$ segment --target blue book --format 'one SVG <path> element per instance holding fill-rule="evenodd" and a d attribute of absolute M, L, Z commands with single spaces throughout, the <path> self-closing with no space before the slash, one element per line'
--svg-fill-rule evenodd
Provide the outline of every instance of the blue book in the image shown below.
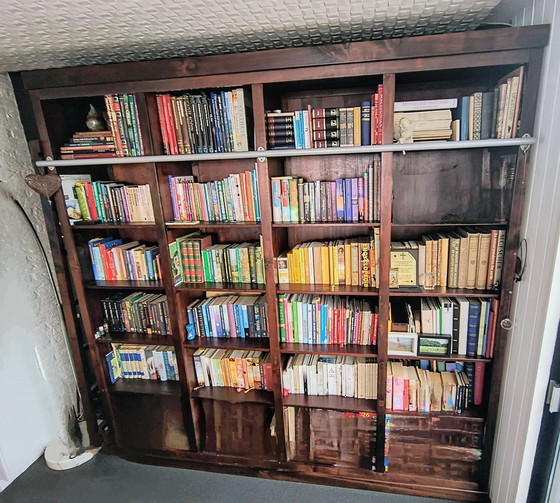
<path fill-rule="evenodd" d="M 110 380 L 113 385 L 121 376 L 121 370 L 117 359 L 114 351 L 109 352 L 105 357 L 107 362 Z"/>
<path fill-rule="evenodd" d="M 344 179 L 344 222 L 352 222 L 352 179 Z"/>
<path fill-rule="evenodd" d="M 336 189 L 336 209 L 337 221 L 342 222 L 344 221 L 345 214 L 344 209 L 344 179 L 335 179 Z"/>
<path fill-rule="evenodd" d="M 361 145 L 371 145 L 371 101 L 361 101 Z"/>
<path fill-rule="evenodd" d="M 477 355 L 478 343 L 478 335 L 480 322 L 481 304 L 480 300 L 476 299 L 469 299 L 469 316 L 468 320 L 467 343 L 467 356 L 474 357 Z"/>
<path fill-rule="evenodd" d="M 320 332 L 320 343 L 325 345 L 326 341 L 326 335 L 327 313 L 327 308 L 326 304 L 321 304 L 321 311 Z"/>
<path fill-rule="evenodd" d="M 459 106 L 460 113 L 459 117 L 460 121 L 460 141 L 465 141 L 469 139 L 469 129 L 470 107 L 470 96 L 465 96 L 460 99 Z"/>

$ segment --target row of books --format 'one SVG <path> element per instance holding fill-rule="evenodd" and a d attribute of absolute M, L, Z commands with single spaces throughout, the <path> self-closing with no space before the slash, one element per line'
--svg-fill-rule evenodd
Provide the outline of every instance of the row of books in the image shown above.
<path fill-rule="evenodd" d="M 117 157 L 135 156 L 144 156 L 144 150 L 135 95 L 128 93 L 123 94 L 113 94 L 105 95 L 105 102 L 107 110 L 108 122 L 114 139 L 116 154 Z"/>
<path fill-rule="evenodd" d="M 261 244 L 256 242 L 252 243 L 247 243 L 237 244 L 219 244 L 213 245 L 202 251 L 202 258 L 204 270 L 204 281 L 211 282 L 244 283 L 259 284 L 264 285 L 265 281 L 264 276 L 264 262 Z"/>
<path fill-rule="evenodd" d="M 322 396 L 331 395 L 352 398 L 377 399 L 377 383 L 378 365 L 374 358 L 347 356 L 329 356 L 306 354 L 289 355 L 283 368 L 282 375 L 283 388 L 294 394 L 304 394 L 312 396 Z"/>
<path fill-rule="evenodd" d="M 193 353 L 193 359 L 197 381 L 199 386 L 229 387 L 248 390 L 253 389 L 259 389 L 272 390 L 273 385 L 272 378 L 272 366 L 270 353 L 261 351 L 232 350 L 205 348 L 200 348 Z"/>
<path fill-rule="evenodd" d="M 373 163 L 368 165 L 367 171 L 360 177 L 323 181 L 305 182 L 302 177 L 282 176 L 271 178 L 272 201 L 273 222 L 279 223 L 351 222 L 371 222 L 379 220 L 380 172 L 380 157 L 375 155 Z"/>
<path fill-rule="evenodd" d="M 134 292 L 130 294 L 117 294 L 101 299 L 101 303 L 103 311 L 103 323 L 108 325 L 110 332 L 137 332 L 162 336 L 171 335 L 170 319 L 166 295 L 141 292 Z"/>
<path fill-rule="evenodd" d="M 248 141 L 246 108 L 248 104 L 248 97 L 242 87 L 233 89 L 215 92 L 175 96 L 168 94 L 156 94 L 157 105 L 163 146 L 165 154 L 175 155 L 180 154 L 248 151 Z"/>
<path fill-rule="evenodd" d="M 265 295 L 221 295 L 204 299 L 197 299 L 188 306 L 186 311 L 187 315 L 186 336 L 189 341 L 198 337 L 221 338 L 257 338 L 268 337 L 267 310 Z"/>
<path fill-rule="evenodd" d="M 109 376 L 112 384 L 120 378 L 127 379 L 141 379 L 166 381 L 168 380 L 179 381 L 179 371 L 175 352 L 173 346 L 153 345 L 112 344 L 112 351 L 106 355 L 106 361 L 108 366 Z"/>
<path fill-rule="evenodd" d="M 493 352 L 499 304 L 498 299 L 470 298 L 443 298 L 421 298 L 420 303 L 420 310 L 412 309 L 413 323 L 417 333 L 430 334 L 445 334 L 450 336 L 452 345 L 451 349 L 453 353 L 475 357 L 481 357 L 492 358 Z"/>
<path fill-rule="evenodd" d="M 88 241 L 88 245 L 93 267 L 93 275 L 95 280 L 135 280 L 146 281 L 162 279 L 159 248 L 155 245 L 141 244 L 137 241 L 123 243 L 123 239 L 115 239 L 111 237 L 95 238 Z"/>
<path fill-rule="evenodd" d="M 504 139 L 516 137 L 523 80 L 523 67 L 519 67 L 501 80 L 494 88 L 484 92 L 476 92 L 469 96 L 464 96 L 459 99 L 457 108 L 454 112 L 454 119 L 458 121 L 459 140 L 475 140 L 493 138 Z"/>
<path fill-rule="evenodd" d="M 169 175 L 168 179 L 170 190 L 174 222 L 195 222 L 199 221 L 212 222 L 257 222 L 261 220 L 258 184 L 257 169 L 240 173 L 230 174 L 226 179 L 202 183 L 195 182 L 192 176 Z"/>
<path fill-rule="evenodd" d="M 461 413 L 469 406 L 469 379 L 466 373 L 455 369 L 451 371 L 431 372 L 416 366 L 406 366 L 401 362 L 388 362 L 387 369 L 386 406 L 388 410 L 399 411 L 415 411 L 423 413 L 443 411 Z"/>
<path fill-rule="evenodd" d="M 278 298 L 280 341 L 290 343 L 323 344 L 333 344 L 344 345 L 348 344 L 371 345 L 377 343 L 378 317 L 377 308 L 371 306 L 367 300 L 354 297 L 324 296 L 316 296 L 308 294 L 280 294 Z"/>
<path fill-rule="evenodd" d="M 196 231 L 178 238 L 168 245 L 171 262 L 171 269 L 175 287 L 182 282 L 188 283 L 204 281 L 204 272 L 202 258 L 202 250 L 212 245 L 212 239 L 210 235 L 202 234 L 198 231 Z"/>
<path fill-rule="evenodd" d="M 395 276 L 391 281 L 391 287 L 407 286 L 402 280 L 399 267 L 408 262 L 402 258 L 410 258 L 413 262 L 411 267 L 417 271 L 417 278 L 412 274 L 407 275 L 412 286 L 421 286 L 428 289 L 440 286 L 442 287 L 490 290 L 500 288 L 506 237 L 506 229 L 466 228 L 460 228 L 453 232 L 443 232 L 423 235 L 421 241 L 391 242 L 391 271 Z"/>
<path fill-rule="evenodd" d="M 383 97 L 383 85 L 379 84 L 376 94 L 372 94 L 371 99 L 362 101 L 360 106 L 348 107 L 313 108 L 309 104 L 306 109 L 289 112 L 278 110 L 266 112 L 267 136 L 268 149 L 278 149 L 293 148 L 298 149 L 355 146 L 377 144 L 381 144 L 382 135 Z"/>
<path fill-rule="evenodd" d="M 370 231 L 370 236 L 359 237 L 333 241 L 317 242 L 308 242 L 296 245 L 293 249 L 283 253 L 276 259 L 278 283 L 314 284 L 360 286 L 368 288 L 377 288 L 378 256 L 380 234 L 379 228 L 375 228 Z"/>
<path fill-rule="evenodd" d="M 96 222 L 110 223 L 151 222 L 155 220 L 149 185 L 132 185 L 111 181 L 86 181 L 75 183 L 73 189 L 83 219 Z"/>
<path fill-rule="evenodd" d="M 65 160 L 69 160 L 85 158 L 107 158 L 116 157 L 116 148 L 112 131 L 87 131 L 85 132 L 78 132 L 74 133 L 71 139 L 60 148 L 61 159 Z"/>

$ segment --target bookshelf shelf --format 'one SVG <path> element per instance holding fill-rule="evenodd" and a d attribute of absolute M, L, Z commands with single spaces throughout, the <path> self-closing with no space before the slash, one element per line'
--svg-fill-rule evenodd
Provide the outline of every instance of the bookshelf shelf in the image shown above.
<path fill-rule="evenodd" d="M 260 222 L 232 222 L 222 223 L 204 222 L 203 221 L 190 223 L 188 222 L 166 222 L 165 226 L 170 229 L 185 228 L 202 228 L 210 230 L 216 229 L 220 229 L 253 228 L 257 229 L 261 227 Z"/>
<path fill-rule="evenodd" d="M 273 404 L 273 396 L 272 392 L 261 390 L 237 390 L 233 388 L 221 387 L 215 387 L 205 386 L 207 387 L 196 388 L 191 392 L 191 396 L 194 398 L 208 399 L 233 403 L 252 403 Z"/>
<path fill-rule="evenodd" d="M 131 223 L 89 223 L 77 222 L 71 227 L 75 230 L 94 230 L 125 229 L 136 229 L 155 228 L 156 226 L 155 222 Z"/>
<path fill-rule="evenodd" d="M 375 411 L 377 400 L 350 398 L 329 395 L 327 396 L 312 396 L 296 394 L 291 394 L 283 399 L 284 406 L 299 407 L 315 408 L 345 411 L 353 411 L 358 412 Z"/>
<path fill-rule="evenodd" d="M 170 395 L 179 396 L 181 393 L 180 385 L 178 381 L 156 381 L 141 379 L 121 379 L 109 387 L 111 393 L 121 394 L 158 395 Z"/>
<path fill-rule="evenodd" d="M 445 287 L 436 287 L 433 289 L 427 289 L 421 287 L 414 289 L 408 289 L 404 288 L 400 289 L 390 289 L 390 296 L 395 297 L 454 297 L 485 298 L 499 298 L 499 292 L 493 291 L 470 289 L 457 289 Z"/>
<path fill-rule="evenodd" d="M 116 165 L 125 164 L 184 162 L 227 160 L 294 157 L 359 154 L 394 152 L 432 151 L 487 148 L 497 148 L 527 146 L 534 145 L 538 139 L 531 137 L 521 137 L 523 138 L 461 141 L 450 141 L 424 142 L 405 144 L 392 144 L 352 147 L 342 147 L 299 149 L 271 150 L 206 154 L 172 155 L 150 156 L 118 157 L 107 159 L 48 160 L 36 162 L 38 167 L 58 167 L 103 165 L 112 164 Z"/>
<path fill-rule="evenodd" d="M 471 357 L 464 355 L 456 354 L 454 353 L 449 356 L 406 356 L 407 360 L 415 361 L 424 360 L 449 361 L 476 362 L 490 363 L 492 360 L 491 358 L 479 357 Z M 388 354 L 388 358 L 393 359 L 397 359 L 404 358 L 401 356 Z"/>
<path fill-rule="evenodd" d="M 97 281 L 89 281 L 84 284 L 85 288 L 93 290 L 98 289 L 111 289 L 134 290 L 157 290 L 162 291 L 166 288 L 162 281 L 141 281 L 133 280 L 111 281 L 106 280 L 104 281 L 99 280 Z"/>
<path fill-rule="evenodd" d="M 167 336 L 149 335 L 144 333 L 132 332 L 112 332 L 97 339 L 96 340 L 97 344 L 106 344 L 115 343 L 134 344 L 163 345 L 171 344 L 173 339 L 172 336 Z"/>
<path fill-rule="evenodd" d="M 179 291 L 205 291 L 228 292 L 260 292 L 264 293 L 266 291 L 264 285 L 253 284 L 249 283 L 214 283 L 204 282 L 202 283 L 181 283 L 174 288 Z"/>
<path fill-rule="evenodd" d="M 351 295 L 374 296 L 379 296 L 379 290 L 375 288 L 367 288 L 356 286 L 345 286 L 323 285 L 288 284 L 277 284 L 277 293 L 282 294 L 294 293 L 313 294 L 338 295 Z"/>
<path fill-rule="evenodd" d="M 222 338 L 206 337 L 204 338 L 198 338 L 191 340 L 184 341 L 183 346 L 190 349 L 209 348 L 240 350 L 250 350 L 269 351 L 270 349 L 269 338 Z"/>
<path fill-rule="evenodd" d="M 344 344 L 346 345 L 326 344 L 315 344 L 293 343 L 280 343 L 280 349 L 281 353 L 291 354 L 298 353 L 310 354 L 329 355 L 360 356 L 365 356 L 370 357 L 377 356 L 377 346 L 356 345 Z"/>
<path fill-rule="evenodd" d="M 535 26 L 336 45 L 320 51 L 312 47 L 192 59 L 30 72 L 23 75 L 46 158 L 36 164 L 47 173 L 111 181 L 117 198 L 123 185 L 150 187 L 142 197 L 152 201 L 154 223 L 70 223 L 63 192 L 55 193 L 51 227 L 59 230 L 60 250 L 54 250 L 63 297 L 68 332 L 80 349 L 79 367 L 98 384 L 79 388 L 94 409 L 105 412 L 108 433 L 119 455 L 127 455 L 118 442 L 124 437 L 146 458 L 158 451 L 157 462 L 214 469 L 217 459 L 222 470 L 236 472 L 241 464 L 258 475 L 259 460 L 272 458 L 284 478 L 439 497 L 442 479 L 454 483 L 454 499 L 486 500 L 508 333 L 496 321 L 510 317 L 515 268 L 531 149 L 542 54 L 550 28 Z M 419 107 L 430 101 L 454 101 L 463 113 L 483 93 L 509 92 L 522 77 L 522 85 L 507 111 L 509 130 L 489 134 L 522 138 L 393 143 L 394 133 L 405 133 L 392 105 Z M 435 312 L 464 316 L 467 304 L 474 317 L 485 308 L 486 359 L 453 354 L 448 357 L 393 357 L 388 354 L 388 325 L 406 322 L 408 314 Z M 481 404 L 461 414 L 394 412 L 387 410 L 387 384 L 412 371 L 414 363 L 423 360 L 462 362 L 465 373 L 455 380 L 471 377 Z M 417 249 L 429 272 L 440 271 L 447 252 L 454 274 L 486 246 L 490 234 L 495 271 L 501 271 L 500 280 L 475 275 L 479 285 L 500 285 L 497 290 L 389 288 L 400 277 L 394 242 L 426 239 Z M 378 400 L 284 394 L 283 376 L 315 361 L 318 354 L 339 357 L 316 366 L 351 375 L 375 375 Z M 333 456 L 359 468 L 360 459 L 398 458 L 409 441 L 425 443 L 426 460 L 403 462 L 411 473 L 385 472 L 379 462 L 371 478 L 343 469 L 326 478 L 323 461 L 294 457 L 289 443 L 295 438 L 307 441 L 318 430 L 330 432 L 324 443 L 333 444 Z M 106 254 L 109 244 L 100 249 L 102 260 L 123 260 L 127 242 L 147 246 L 163 279 L 156 281 L 92 281 L 90 253 L 108 235 L 123 241 L 125 247 Z M 146 155 L 97 159 L 55 160 L 60 152 L 98 146 L 83 129 L 90 104 L 111 116 L 112 133 L 97 140 L 117 147 L 127 118 L 125 98 L 138 114 L 126 147 Z M 130 344 L 128 355 L 176 359 L 181 382 L 123 379 L 109 385 L 111 344 Z M 216 115 L 216 92 L 244 94 L 248 105 L 242 146 L 224 134 L 229 117 Z M 269 391 L 197 386 L 212 381 L 212 373 L 199 370 L 210 361 L 215 383 L 227 360 L 237 370 L 259 369 Z M 166 324 L 173 335 L 164 337 L 114 332 L 96 340 L 95 331 L 107 321 L 113 327 L 145 327 L 126 320 L 127 306 Z M 377 345 L 319 345 L 281 342 L 313 333 L 314 322 L 336 341 L 350 328 Z M 440 450 L 443 438 L 454 449 L 483 450 L 483 461 L 473 461 L 472 470 L 455 470 L 431 454 Z M 376 442 L 361 453 L 353 452 L 340 438 L 358 438 L 360 416 L 343 412 L 366 412 L 377 416 Z M 379 143 L 375 145 L 278 150 L 270 147 L 295 144 L 287 131 L 312 111 L 307 145 Z M 184 425 L 189 447 L 184 454 L 165 445 L 163 429 L 170 419 Z M 229 273 L 212 270 L 209 278 L 258 279 L 261 283 L 175 283 L 177 278 L 200 279 L 200 265 L 230 267 Z M 185 338 L 187 334 L 222 333 L 225 318 L 239 335 L 241 326 L 267 338 Z M 308 280 L 336 282 L 376 284 L 377 289 L 346 285 L 283 283 L 288 278 L 306 279 L 305 264 L 314 266 Z M 406 436 L 390 436 L 385 454 L 385 414 L 397 418 Z M 376 221 L 300 223 L 299 217 L 309 220 L 314 207 L 315 214 Z M 175 222 L 195 215 L 200 218 L 260 218 L 259 222 Z M 248 151 L 164 156 L 163 153 L 205 148 Z M 421 418 L 433 418 L 429 429 L 445 423 L 453 433 L 425 430 Z M 311 423 L 319 408 L 330 412 L 325 424 Z M 421 382 L 454 378 L 432 371 Z M 79 340 L 75 323 L 78 313 L 86 341 Z M 213 117 L 225 130 L 204 130 Z M 230 255 L 231 250 L 250 247 L 256 253 Z M 304 310 L 323 295 L 320 311 Z M 454 324 L 453 334 L 465 337 L 465 325 Z M 457 254 L 457 229 L 482 228 L 460 236 Z M 354 369 L 355 357 L 369 357 L 365 365 Z M 303 411 L 293 425 L 290 406 Z M 98 429 L 95 414 L 90 414 L 90 430 Z M 184 133 L 194 144 L 178 144 Z M 251 268 L 262 256 L 264 268 Z M 270 438 L 272 416 L 277 436 Z M 169 97 L 171 110 L 160 106 Z M 472 433 L 473 420 L 481 433 Z M 204 236 L 185 236 L 199 230 Z M 273 465 L 265 476 L 275 476 Z"/>
<path fill-rule="evenodd" d="M 315 223 L 273 223 L 272 226 L 274 228 L 371 228 L 380 226 L 379 222 L 317 222 Z"/>

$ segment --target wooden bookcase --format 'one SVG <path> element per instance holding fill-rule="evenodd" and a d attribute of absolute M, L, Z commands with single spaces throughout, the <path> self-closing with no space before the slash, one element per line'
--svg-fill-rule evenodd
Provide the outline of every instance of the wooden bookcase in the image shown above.
<path fill-rule="evenodd" d="M 64 248 L 57 260 L 60 284 L 64 291 L 66 317 L 78 310 L 111 430 L 105 444 L 118 455 L 145 462 L 469 501 L 486 500 L 505 346 L 509 332 L 498 325 L 494 355 L 487 363 L 483 405 L 461 414 L 394 412 L 386 435 L 387 321 L 390 301 L 445 296 L 500 298 L 499 322 L 509 317 L 529 156 L 543 48 L 548 40 L 548 27 L 537 26 L 251 53 L 27 72 L 23 74 L 40 134 L 43 161 L 37 164 L 47 174 L 90 173 L 96 179 L 149 184 L 155 215 L 154 224 L 69 224 L 62 192 L 55 193 L 56 226 Z M 194 175 L 198 181 L 214 180 L 257 167 L 262 222 L 239 224 L 200 224 L 195 227 L 225 243 L 255 240 L 262 234 L 266 283 L 250 289 L 267 295 L 269 339 L 213 339 L 185 340 L 186 305 L 209 292 L 239 292 L 241 287 L 227 284 L 173 286 L 167 244 L 194 227 L 166 224 L 173 219 L 167 175 Z M 411 293 L 389 289 L 390 240 L 419 238 L 423 233 L 453 229 L 465 224 L 488 225 L 496 222 L 508 229 L 501 291 L 437 289 Z M 393 101 L 458 97 L 489 89 L 508 73 L 522 65 L 525 71 L 519 135 L 528 134 L 528 139 L 450 142 L 434 144 L 393 145 Z M 252 96 L 253 139 L 250 152 L 164 156 L 155 97 L 157 93 L 242 87 Z M 357 176 L 377 152 L 382 158 L 380 221 L 372 224 L 272 224 L 271 176 L 298 175 L 309 181 Z M 307 107 L 355 106 L 379 84 L 384 84 L 383 144 L 374 146 L 299 150 L 266 150 L 265 110 L 295 110 Z M 367 297 L 377 302 L 380 323 L 377 346 L 339 346 L 279 343 L 278 293 L 309 293 Z M 372 227 L 380 227 L 379 288 L 276 285 L 274 258 L 300 242 L 366 235 Z M 102 103 L 104 93 L 135 93 L 145 152 L 145 157 L 67 161 L 58 160 L 59 147 L 77 130 L 83 130 L 89 103 Z M 282 355 L 304 353 L 376 357 L 378 364 L 378 400 L 353 399 L 334 396 L 284 395 L 281 380 Z M 228 388 L 198 388 L 191 354 L 199 347 L 261 350 L 271 353 L 274 385 L 271 391 L 253 390 L 244 394 Z M 107 235 L 159 244 L 162 255 L 163 282 L 94 282 L 87 256 L 87 239 Z M 114 334 L 95 340 L 94 331 L 102 322 L 101 298 L 111 293 L 138 290 L 166 293 L 168 299 L 173 336 L 152 338 L 141 334 Z M 105 358 L 112 342 L 173 345 L 179 362 L 180 382 L 122 380 L 110 385 Z M 505 153 L 516 155 L 515 185 L 507 196 L 512 203 L 500 206 L 503 193 L 483 194 L 480 185 L 483 149 L 495 156 Z M 284 407 L 296 407 L 297 445 L 291 460 L 287 458 Z M 448 214 L 464 215 L 456 224 L 441 223 Z M 389 471 L 383 472 L 384 444 L 387 436 Z M 482 447 L 482 461 L 472 454 L 472 446 Z M 478 360 L 454 354 L 450 360 Z M 92 419 L 89 430 L 96 435 L 97 423 Z M 376 456 L 376 471 L 366 466 Z M 376 422 L 367 419 L 376 413 Z"/>

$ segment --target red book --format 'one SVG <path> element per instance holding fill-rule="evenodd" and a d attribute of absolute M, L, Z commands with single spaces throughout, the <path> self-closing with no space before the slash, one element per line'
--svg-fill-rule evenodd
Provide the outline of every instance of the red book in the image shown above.
<path fill-rule="evenodd" d="M 95 221 L 99 220 L 99 216 L 95 202 L 95 197 L 93 191 L 92 182 L 84 182 L 84 186 L 86 194 L 86 200 L 89 212 L 92 220 Z"/>
<path fill-rule="evenodd" d="M 178 148 L 176 134 L 174 124 L 174 119 L 172 111 L 170 96 L 169 94 L 162 95 L 164 107 L 165 121 L 169 146 L 169 148 L 171 155 L 178 155 Z"/>
<path fill-rule="evenodd" d="M 485 371 L 485 362 L 475 362 L 474 367 L 474 382 L 473 401 L 474 405 L 479 405 L 482 403 L 484 383 Z"/>
<path fill-rule="evenodd" d="M 113 158 L 118 156 L 115 152 L 104 152 L 102 153 L 89 153 L 67 154 L 63 154 L 59 157 L 63 160 L 91 159 L 96 158 Z"/>
<path fill-rule="evenodd" d="M 160 126 L 160 128 L 164 153 L 168 155 L 170 154 L 169 141 L 167 132 L 167 128 L 164 108 L 165 108 L 163 99 L 163 95 L 156 95 L 156 99 L 158 111 L 158 115 Z"/>
<path fill-rule="evenodd" d="M 485 352 L 484 353 L 485 357 L 489 358 L 493 357 L 494 344 L 496 331 L 497 327 L 498 311 L 499 303 L 498 299 L 492 299 L 490 305 L 490 312 L 488 326 L 488 332 L 487 336 Z"/>

